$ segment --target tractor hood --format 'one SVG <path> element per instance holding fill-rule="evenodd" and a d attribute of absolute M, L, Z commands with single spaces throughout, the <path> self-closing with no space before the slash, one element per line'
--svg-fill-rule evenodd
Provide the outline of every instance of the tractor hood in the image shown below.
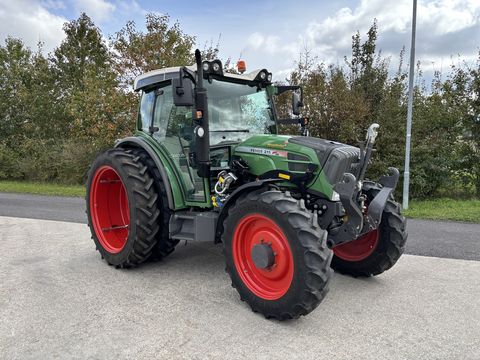
<path fill-rule="evenodd" d="M 289 142 L 290 136 L 280 135 L 257 135 L 251 137 L 238 145 L 235 149 L 235 152 L 242 153 L 261 154 L 259 155 L 277 156 L 286 158 L 288 150 L 294 150 L 289 147 Z"/>
<path fill-rule="evenodd" d="M 252 174 L 259 176 L 271 170 L 281 170 L 304 175 L 310 163 L 316 165 L 316 179 L 308 186 L 316 188 L 317 182 L 327 180 L 330 186 L 336 184 L 342 177 L 345 172 L 356 172 L 355 166 L 359 162 L 360 152 L 359 148 L 328 140 L 310 137 L 275 135 L 256 135 L 237 145 L 234 149 L 234 155 L 238 156 L 246 161 Z M 319 178 L 320 173 L 324 174 Z"/>
<path fill-rule="evenodd" d="M 310 137 L 293 137 L 289 139 L 289 143 L 295 144 L 307 147 L 314 150 L 317 156 L 321 168 L 327 177 L 330 183 L 334 184 L 341 180 L 344 173 L 348 172 L 356 174 L 357 171 L 356 166 L 360 160 L 360 149 L 352 146 L 329 140 Z"/>

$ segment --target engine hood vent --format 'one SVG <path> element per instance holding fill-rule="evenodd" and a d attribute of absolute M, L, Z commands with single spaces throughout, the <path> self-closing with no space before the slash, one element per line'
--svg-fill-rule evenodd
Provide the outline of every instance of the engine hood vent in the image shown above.
<path fill-rule="evenodd" d="M 341 180 L 342 177 L 345 172 L 351 172 L 354 170 L 354 166 L 359 160 L 360 152 L 359 148 L 329 140 L 310 137 L 291 137 L 288 141 L 292 143 L 311 148 L 316 152 L 322 170 L 331 184 L 334 184 Z"/>

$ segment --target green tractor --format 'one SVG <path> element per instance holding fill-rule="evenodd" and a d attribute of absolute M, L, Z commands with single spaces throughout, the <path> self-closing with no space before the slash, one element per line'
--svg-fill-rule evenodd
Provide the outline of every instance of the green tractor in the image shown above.
<path fill-rule="evenodd" d="M 115 147 L 98 155 L 90 168 L 87 185 L 87 214 L 92 237 L 101 255 L 109 264 L 119 268 L 135 267 L 148 259 L 162 259 L 171 253 L 180 241 L 210 241 L 223 244 L 227 271 L 242 300 L 267 318 L 290 319 L 305 315 L 317 307 L 327 293 L 332 270 L 358 277 L 377 275 L 391 268 L 403 253 L 407 236 L 405 219 L 392 195 L 399 177 L 398 169 L 392 168 L 377 183 L 363 180 L 377 134 L 378 124 L 372 124 L 368 130 L 365 143 L 358 147 L 308 136 L 306 119 L 299 117 L 303 94 L 300 86 L 278 86 L 272 83 L 272 74 L 265 69 L 239 74 L 224 73 L 220 60 L 203 61 L 197 49 L 195 66 L 168 68 L 149 72 L 135 79 L 134 90 L 142 93 L 135 136 L 116 141 Z M 274 97 L 287 91 L 292 92 L 292 119 L 277 119 Z M 297 136 L 277 135 L 277 126 L 283 124 L 299 124 L 301 134 Z"/>

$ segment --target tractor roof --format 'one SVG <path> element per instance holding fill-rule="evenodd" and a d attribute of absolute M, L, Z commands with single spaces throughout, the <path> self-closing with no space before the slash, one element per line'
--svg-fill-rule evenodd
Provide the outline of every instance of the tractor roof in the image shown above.
<path fill-rule="evenodd" d="M 154 70 L 143 74 L 135 78 L 134 85 L 134 91 L 138 91 L 157 83 L 175 78 L 178 78 L 179 74 L 180 66 L 176 67 L 172 67 Z M 258 74 L 262 69 L 258 69 L 246 74 L 241 74 L 223 73 L 223 77 L 236 81 L 240 80 L 241 81 L 250 82 L 254 81 Z M 195 65 L 187 66 L 187 68 L 193 72 L 197 71 Z"/>

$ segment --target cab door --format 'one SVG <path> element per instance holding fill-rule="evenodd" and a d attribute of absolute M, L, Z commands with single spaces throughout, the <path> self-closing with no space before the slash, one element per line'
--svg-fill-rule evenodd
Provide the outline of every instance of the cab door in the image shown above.
<path fill-rule="evenodd" d="M 193 143 L 194 138 L 192 117 L 193 111 L 192 107 L 180 106 L 175 106 L 173 102 L 171 82 L 168 82 L 157 88 L 152 91 L 154 95 L 144 92 L 142 99 L 143 106 L 143 96 L 153 100 L 151 108 L 153 119 L 153 132 L 152 136 L 169 159 L 181 186 L 184 198 L 186 202 L 192 205 L 205 205 L 208 201 L 209 190 L 205 180 L 197 175 L 197 171 L 193 166 L 192 158 L 194 150 Z"/>

